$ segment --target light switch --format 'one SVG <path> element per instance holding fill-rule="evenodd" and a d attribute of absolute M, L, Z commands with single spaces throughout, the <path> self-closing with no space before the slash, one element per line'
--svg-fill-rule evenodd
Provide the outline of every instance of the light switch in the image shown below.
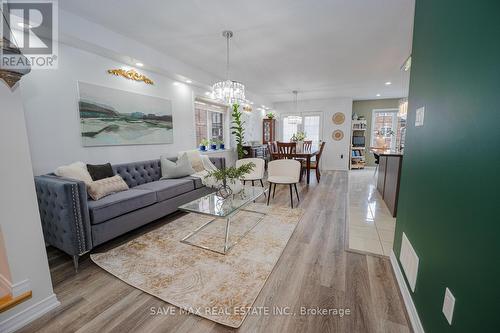
<path fill-rule="evenodd" d="M 450 325 L 452 324 L 453 312 L 454 312 L 455 298 L 451 292 L 448 288 L 446 288 L 445 293 L 444 301 L 442 311 Z"/>
<path fill-rule="evenodd" d="M 423 126 L 424 123 L 425 107 L 421 107 L 416 109 L 416 114 L 415 125 L 416 127 Z"/>

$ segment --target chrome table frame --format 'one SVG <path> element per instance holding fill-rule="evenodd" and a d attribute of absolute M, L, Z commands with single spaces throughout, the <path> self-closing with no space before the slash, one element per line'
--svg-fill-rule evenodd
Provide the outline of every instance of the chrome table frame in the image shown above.
<path fill-rule="evenodd" d="M 225 217 L 216 217 L 212 219 L 196 229 L 181 240 L 182 243 L 188 244 L 200 248 L 224 255 L 228 253 L 230 249 L 240 242 L 243 238 L 261 222 L 267 214 L 253 210 L 245 209 L 252 201 L 248 202 L 230 214 Z M 219 219 L 226 219 L 224 247 L 222 252 L 211 248 L 190 242 L 189 239 L 198 233 L 210 224 Z M 241 236 L 234 242 L 230 244 L 229 241 L 229 233 L 231 221 L 234 217 L 241 212 L 248 212 L 257 214 L 261 215 L 255 223 Z M 186 211 L 186 212 L 209 216 L 215 216 L 213 215 L 200 212 L 190 211 Z M 253 200 L 253 202 L 264 194 L 267 193 L 265 189 L 264 192 L 258 197 Z"/>

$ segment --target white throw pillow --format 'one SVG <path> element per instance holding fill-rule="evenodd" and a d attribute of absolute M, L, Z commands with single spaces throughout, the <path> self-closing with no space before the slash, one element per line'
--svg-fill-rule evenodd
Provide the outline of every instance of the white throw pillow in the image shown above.
<path fill-rule="evenodd" d="M 178 158 L 176 162 L 172 162 L 165 156 L 161 156 L 160 161 L 161 159 L 161 169 L 162 175 L 161 179 L 173 179 L 188 176 L 195 173 L 195 171 L 192 167 L 187 154 L 184 153 Z"/>
<path fill-rule="evenodd" d="M 202 161 L 200 152 L 197 150 L 188 150 L 190 151 L 185 151 L 179 152 L 178 157 L 178 158 L 184 154 L 186 154 L 188 158 L 191 165 L 195 172 L 199 172 L 205 170 L 204 166 Z"/>
<path fill-rule="evenodd" d="M 57 176 L 73 179 L 85 182 L 88 186 L 93 181 L 86 167 L 86 164 L 82 162 L 76 162 L 69 165 L 61 166 L 57 168 L 54 172 Z"/>
<path fill-rule="evenodd" d="M 120 175 L 114 175 L 116 176 L 106 178 L 91 182 L 88 187 L 88 193 L 93 200 L 98 200 L 105 196 L 118 192 L 124 191 L 130 189 L 126 183 Z"/>

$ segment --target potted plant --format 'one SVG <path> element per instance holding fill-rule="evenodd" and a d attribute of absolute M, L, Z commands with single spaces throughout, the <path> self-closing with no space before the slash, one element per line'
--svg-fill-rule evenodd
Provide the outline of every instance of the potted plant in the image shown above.
<path fill-rule="evenodd" d="M 245 122 L 241 120 L 242 112 L 238 111 L 239 105 L 235 103 L 232 107 L 233 107 L 232 115 L 232 120 L 231 133 L 235 136 L 237 149 L 238 159 L 244 158 L 243 141 L 244 143 L 244 130 L 243 126 Z"/>
<path fill-rule="evenodd" d="M 217 193 L 223 197 L 226 197 L 231 194 L 237 194 L 243 189 L 243 185 L 241 181 L 241 177 L 246 174 L 251 172 L 256 165 L 252 162 L 241 165 L 241 166 L 237 168 L 233 166 L 228 168 L 219 169 L 208 173 L 204 178 L 212 177 L 219 183 L 221 184 L 219 188 Z"/>
<path fill-rule="evenodd" d="M 206 151 L 207 149 L 208 144 L 209 146 L 209 140 L 205 139 L 202 139 L 199 146 L 201 151 Z"/>
<path fill-rule="evenodd" d="M 225 145 L 223 140 L 218 139 L 217 142 L 219 146 L 219 149 L 223 150 L 225 149 Z"/>
<path fill-rule="evenodd" d="M 218 139 L 214 139 L 210 140 L 210 149 L 213 150 L 217 150 Z"/>
<path fill-rule="evenodd" d="M 268 112 L 266 115 L 268 119 L 274 119 L 275 117 L 275 113 L 273 112 Z"/>
<path fill-rule="evenodd" d="M 299 131 L 292 136 L 292 141 L 295 142 L 296 142 L 296 149 L 299 153 L 303 151 L 305 136 L 306 138 L 306 133 L 301 131 Z"/>

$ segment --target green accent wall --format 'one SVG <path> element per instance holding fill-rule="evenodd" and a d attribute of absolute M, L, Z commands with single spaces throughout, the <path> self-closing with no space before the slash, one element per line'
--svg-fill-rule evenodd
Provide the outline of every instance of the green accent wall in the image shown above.
<path fill-rule="evenodd" d="M 416 0 L 412 64 L 409 95 L 408 124 L 402 174 L 394 248 L 395 254 L 399 258 L 402 233 L 406 234 L 420 259 L 416 288 L 412 297 L 426 332 L 499 332 L 500 326 L 500 146 L 500 0 Z M 450 327 L 441 311 L 446 286 L 450 289 L 456 299 L 453 322 Z M 425 118 L 423 127 L 415 127 L 415 109 L 425 105 Z"/>
<path fill-rule="evenodd" d="M 365 100 L 353 101 L 353 105 L 352 112 L 359 116 L 364 116 L 367 121 L 367 129 L 365 135 L 366 139 L 366 148 L 370 147 L 371 141 L 371 133 L 372 111 L 375 109 L 399 109 L 399 99 L 379 99 L 377 100 Z M 375 160 L 373 154 L 367 150 L 366 162 L 368 166 L 375 166 Z"/>

